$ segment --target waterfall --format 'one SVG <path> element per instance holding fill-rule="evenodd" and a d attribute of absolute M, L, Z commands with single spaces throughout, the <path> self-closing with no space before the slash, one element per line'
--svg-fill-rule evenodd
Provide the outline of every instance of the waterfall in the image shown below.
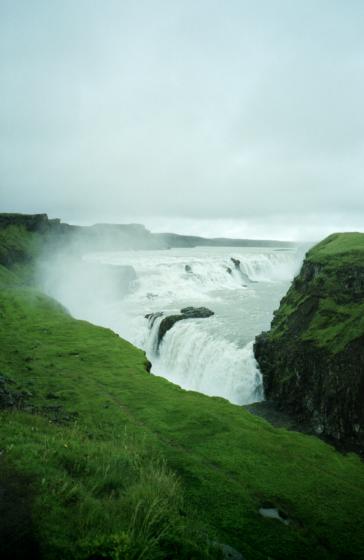
<path fill-rule="evenodd" d="M 130 266 L 137 272 L 137 286 L 132 298 L 135 302 L 141 298 L 148 300 L 159 299 L 170 303 L 176 294 L 181 293 L 185 301 L 196 298 L 208 300 L 214 290 L 234 290 L 245 286 L 251 282 L 277 282 L 291 279 L 294 273 L 298 272 L 298 264 L 302 260 L 295 251 L 287 251 L 262 250 L 258 252 L 246 252 L 228 249 L 228 254 L 215 254 L 211 251 L 202 251 L 201 255 L 194 249 L 180 251 L 178 256 L 170 251 L 145 251 L 90 255 L 85 259 L 103 263 Z M 240 261 L 240 275 L 232 262 L 232 258 Z"/>
<path fill-rule="evenodd" d="M 159 317 L 151 324 L 146 346 L 147 352 L 153 362 L 153 371 L 186 389 L 198 391 L 211 396 L 221 396 L 236 404 L 247 404 L 261 400 L 263 396 L 262 377 L 255 360 L 253 353 L 253 342 L 249 343 L 242 348 L 238 348 L 237 345 L 204 330 L 204 319 L 187 319 L 175 324 L 171 330 L 167 332 L 162 341 L 157 352 L 158 340 L 158 329 L 163 317 Z M 208 320 L 214 321 L 214 317 Z"/>
<path fill-rule="evenodd" d="M 83 260 L 95 267 L 87 270 L 87 282 L 74 265 L 56 267 L 45 279 L 48 293 L 58 298 L 76 316 L 110 328 L 145 351 L 153 366 L 151 371 L 156 375 L 161 375 L 184 388 L 215 396 L 221 396 L 236 404 L 246 404 L 263 399 L 262 379 L 253 354 L 253 342 L 255 335 L 268 328 L 274 310 L 284 294 L 302 259 L 302 255 L 296 250 L 276 250 L 272 248 L 195 248 L 187 249 L 113 252 L 85 255 Z M 164 317 L 178 313 L 186 306 L 206 306 L 214 312 L 213 317 L 184 319 L 173 325 L 158 345 L 158 328 Z M 120 267 L 136 273 L 126 289 L 119 281 Z M 154 318 L 149 320 L 144 317 L 151 314 Z"/>

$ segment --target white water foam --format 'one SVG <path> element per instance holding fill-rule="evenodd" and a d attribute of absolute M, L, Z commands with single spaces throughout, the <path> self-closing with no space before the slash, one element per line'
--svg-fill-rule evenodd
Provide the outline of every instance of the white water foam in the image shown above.
<path fill-rule="evenodd" d="M 241 348 L 223 338 L 218 338 L 215 334 L 204 329 L 204 319 L 188 319 L 178 322 L 165 335 L 158 349 L 158 334 L 159 326 L 164 317 L 162 316 L 154 321 L 147 343 L 147 351 L 153 361 L 153 369 L 163 376 L 184 388 L 190 390 L 198 391 L 211 396 L 221 396 L 236 404 L 247 404 L 261 400 L 263 396 L 262 378 L 253 354 L 252 342 Z M 208 321 L 218 321 L 214 317 Z"/>
<path fill-rule="evenodd" d="M 229 255 L 219 254 L 215 255 L 208 252 L 202 256 L 198 255 L 192 250 L 183 250 L 182 255 L 171 255 L 171 251 L 132 251 L 120 253 L 100 253 L 86 256 L 84 260 L 109 264 L 122 264 L 131 266 L 136 270 L 138 278 L 134 298 L 165 298 L 169 303 L 174 296 L 182 294 L 185 300 L 204 297 L 210 300 L 210 292 L 216 290 L 235 290 L 240 287 L 246 287 L 251 282 L 271 282 L 284 281 L 291 278 L 296 269 L 296 263 L 292 251 L 275 251 L 255 252 L 242 254 L 229 251 Z M 236 259 L 240 261 L 240 272 L 233 264 L 230 254 Z M 190 272 L 185 269 L 189 266 Z"/>

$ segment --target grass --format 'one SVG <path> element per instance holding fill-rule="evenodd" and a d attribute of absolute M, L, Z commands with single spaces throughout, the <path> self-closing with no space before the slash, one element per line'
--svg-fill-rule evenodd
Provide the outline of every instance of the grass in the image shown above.
<path fill-rule="evenodd" d="M 361 559 L 364 555 L 364 466 L 355 454 L 344 456 L 316 438 L 279 429 L 222 399 L 185 391 L 163 379 L 147 374 L 145 354 L 110 331 L 74 319 L 58 304 L 35 290 L 13 283 L 11 274 L 1 271 L 5 278 L 0 293 L 0 373 L 6 380 L 8 389 L 21 395 L 20 405 L 2 410 L 0 426 L 2 457 L 6 464 L 0 464 L 3 474 L 10 471 L 30 481 L 33 532 L 46 559 L 127 558 L 210 558 L 220 554 L 210 546 L 212 542 L 226 543 L 240 550 L 246 559 Z M 289 526 L 259 516 L 259 508 L 266 503 L 274 504 L 292 520 Z"/>
<path fill-rule="evenodd" d="M 359 253 L 359 257 L 364 258 L 364 234 L 357 232 L 349 232 L 347 233 L 335 233 L 329 236 L 312 248 L 308 253 L 309 260 L 313 261 L 317 260 L 321 262 L 324 257 L 333 257 L 347 253 L 352 254 Z"/>
<path fill-rule="evenodd" d="M 0 264 L 5 265 L 10 265 L 23 260 L 29 261 L 32 257 L 36 255 L 40 246 L 41 240 L 41 236 L 35 232 L 28 232 L 24 225 L 10 225 L 5 228 L 0 228 Z"/>
<path fill-rule="evenodd" d="M 335 354 L 343 350 L 351 342 L 364 334 L 364 303 L 339 305 L 331 297 L 320 300 L 318 309 L 310 323 L 309 327 L 302 337 L 305 340 L 312 340 L 320 347 L 332 348 Z"/>
<path fill-rule="evenodd" d="M 272 340 L 282 339 L 288 335 L 301 337 L 303 341 L 311 341 L 318 347 L 327 349 L 330 353 L 335 354 L 342 351 L 352 342 L 364 336 L 364 233 L 338 233 L 330 236 L 314 247 L 307 253 L 305 262 L 300 275 L 296 278 L 275 315 L 269 335 Z M 307 280 L 306 274 L 315 270 L 314 276 Z"/>
<path fill-rule="evenodd" d="M 22 283 L 18 275 L 4 266 L 0 264 L 0 287 L 2 288 L 8 286 L 12 286 L 21 285 Z"/>

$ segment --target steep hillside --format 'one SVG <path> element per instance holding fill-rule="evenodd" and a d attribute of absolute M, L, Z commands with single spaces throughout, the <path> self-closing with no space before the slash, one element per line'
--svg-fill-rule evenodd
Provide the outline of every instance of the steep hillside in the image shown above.
<path fill-rule="evenodd" d="M 300 273 L 294 281 L 273 319 L 270 331 L 257 337 L 255 345 L 255 354 L 263 374 L 266 397 L 279 403 L 282 408 L 297 415 L 303 420 L 311 424 L 316 432 L 333 438 L 346 444 L 364 446 L 364 233 L 343 233 L 331 235 L 308 252 Z"/>
<path fill-rule="evenodd" d="M 0 266 L 0 495 L 0 537 L 3 558 L 84 559 L 156 559 L 241 558 L 237 551 L 247 560 L 324 559 L 362 558 L 364 553 L 364 466 L 356 455 L 343 456 L 317 438 L 273 428 L 265 421 L 222 399 L 185 391 L 163 379 L 150 375 L 144 353 L 110 331 L 72 318 L 58 303 L 25 284 L 13 270 Z M 261 514 L 274 509 L 278 518 L 267 518 Z"/>

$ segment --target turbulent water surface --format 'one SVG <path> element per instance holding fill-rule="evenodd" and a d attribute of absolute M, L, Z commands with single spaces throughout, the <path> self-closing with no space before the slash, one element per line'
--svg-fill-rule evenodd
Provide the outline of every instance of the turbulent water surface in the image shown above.
<path fill-rule="evenodd" d="M 298 249 L 250 248 L 204 248 L 151 251 L 130 251 L 84 255 L 84 260 L 90 263 L 132 266 L 137 274 L 127 293 L 115 294 L 105 302 L 91 297 L 86 300 L 80 294 L 91 287 L 96 278 L 91 277 L 72 283 L 64 270 L 57 274 L 58 282 L 47 282 L 47 291 L 64 303 L 75 316 L 109 327 L 145 351 L 153 366 L 152 370 L 154 374 L 163 376 L 186 389 L 199 391 L 209 395 L 222 396 L 237 404 L 246 404 L 263 399 L 261 376 L 253 356 L 252 347 L 255 335 L 269 327 L 273 310 L 277 307 L 301 261 Z M 159 324 L 163 316 L 152 323 L 145 318 L 146 313 L 164 312 L 164 316 L 177 313 L 185 306 L 206 306 L 215 313 L 212 317 L 201 319 L 189 319 L 178 322 L 166 334 L 158 348 L 157 340 Z M 231 257 L 240 261 L 240 266 L 234 265 Z"/>

